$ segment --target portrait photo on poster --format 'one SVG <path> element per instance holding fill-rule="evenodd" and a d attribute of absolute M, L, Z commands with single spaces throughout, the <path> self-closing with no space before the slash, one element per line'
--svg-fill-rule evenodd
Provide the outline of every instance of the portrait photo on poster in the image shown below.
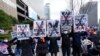
<path fill-rule="evenodd" d="M 61 31 L 66 30 L 67 30 L 71 29 L 72 23 L 73 18 L 72 11 L 62 11 L 61 14 L 61 19 L 60 17 L 61 25 Z"/>
<path fill-rule="evenodd" d="M 50 37 L 59 37 L 60 35 L 60 21 L 58 20 L 48 20 L 47 23 L 47 36 Z"/>
<path fill-rule="evenodd" d="M 86 30 L 88 26 L 88 21 L 87 14 L 80 14 L 76 16 L 75 15 L 74 25 L 74 29 L 76 32 L 79 31 L 86 31 Z"/>

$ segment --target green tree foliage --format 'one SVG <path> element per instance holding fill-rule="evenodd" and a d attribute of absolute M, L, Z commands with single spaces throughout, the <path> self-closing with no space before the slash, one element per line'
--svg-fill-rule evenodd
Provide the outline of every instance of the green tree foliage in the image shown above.
<path fill-rule="evenodd" d="M 16 20 L 17 19 L 7 14 L 2 10 L 0 10 L 0 28 L 5 29 L 3 30 L 7 30 L 11 29 L 11 27 L 15 24 L 19 22 Z"/>

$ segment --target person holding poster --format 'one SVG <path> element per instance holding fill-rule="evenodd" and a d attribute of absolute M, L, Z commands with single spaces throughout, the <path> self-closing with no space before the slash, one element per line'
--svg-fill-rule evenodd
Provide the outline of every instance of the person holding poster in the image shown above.
<path fill-rule="evenodd" d="M 55 55 L 56 56 L 57 56 L 57 54 L 59 51 L 59 47 L 57 41 L 60 40 L 60 37 L 48 37 L 48 39 L 50 42 L 49 47 L 49 51 L 51 54 L 51 56 Z"/>
<path fill-rule="evenodd" d="M 21 43 L 21 49 L 22 51 L 21 56 L 33 56 L 32 48 L 32 44 L 33 40 L 30 36 L 29 39 L 23 40 L 22 39 L 20 45 Z"/>
<path fill-rule="evenodd" d="M 36 56 L 46 56 L 46 55 L 48 52 L 48 48 L 47 37 L 37 37 L 36 39 L 38 40 L 36 50 Z"/>
<path fill-rule="evenodd" d="M 71 36 L 71 31 L 65 30 L 64 30 L 62 34 L 61 32 L 62 39 L 62 43 L 61 47 L 63 56 L 67 56 L 65 55 L 70 56 L 71 52 L 70 54 L 71 46 L 71 38 L 70 40 Z"/>
<path fill-rule="evenodd" d="M 60 40 L 60 22 L 57 20 L 48 20 L 47 23 L 47 33 L 48 39 L 50 42 L 49 47 L 49 51 L 51 54 L 51 56 L 53 56 L 53 54 L 56 56 L 57 56 L 57 52 L 59 52 L 59 49 L 57 41 Z"/>
<path fill-rule="evenodd" d="M 73 37 L 73 41 L 72 42 L 73 44 L 72 43 L 73 50 L 73 56 L 81 56 L 81 32 L 76 32 L 72 35 L 75 35 Z"/>

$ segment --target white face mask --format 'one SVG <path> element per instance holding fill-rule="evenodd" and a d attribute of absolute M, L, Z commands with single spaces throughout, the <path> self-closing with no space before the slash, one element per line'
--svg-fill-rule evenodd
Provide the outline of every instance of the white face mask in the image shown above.
<path fill-rule="evenodd" d="M 64 31 L 65 34 L 69 33 L 67 32 L 69 31 Z"/>
<path fill-rule="evenodd" d="M 8 42 L 7 38 L 6 40 L 5 38 L 4 42 Z"/>

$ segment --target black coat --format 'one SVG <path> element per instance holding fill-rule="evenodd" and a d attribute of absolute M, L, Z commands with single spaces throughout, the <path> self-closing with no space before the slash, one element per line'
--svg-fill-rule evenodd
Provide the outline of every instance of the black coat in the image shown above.
<path fill-rule="evenodd" d="M 44 43 L 38 36 L 37 40 L 38 39 L 36 50 L 37 55 L 38 54 L 43 53 L 44 54 L 48 53 L 48 45 L 46 37 L 45 38 L 44 37 L 45 41 Z"/>
<path fill-rule="evenodd" d="M 76 32 L 78 33 L 74 33 L 73 39 L 72 44 L 73 42 L 73 49 L 74 47 L 77 48 L 81 48 L 81 32 Z"/>
<path fill-rule="evenodd" d="M 50 40 L 49 49 L 50 52 L 53 53 L 59 52 L 59 47 L 57 41 L 58 40 L 60 40 L 60 37 L 49 37 L 48 39 Z"/>
<path fill-rule="evenodd" d="M 62 33 L 62 46 L 61 44 L 62 48 L 66 49 L 66 48 L 71 46 L 70 34 L 71 33 L 67 34 Z"/>
<path fill-rule="evenodd" d="M 100 41 L 99 43 L 100 39 L 99 35 L 92 35 L 89 37 L 89 41 L 90 40 L 96 45 L 100 45 Z"/>
<path fill-rule="evenodd" d="M 23 40 L 21 42 L 21 47 L 22 51 L 21 56 L 33 56 L 32 47 L 32 41 L 34 41 L 30 38 L 31 39 Z"/>

